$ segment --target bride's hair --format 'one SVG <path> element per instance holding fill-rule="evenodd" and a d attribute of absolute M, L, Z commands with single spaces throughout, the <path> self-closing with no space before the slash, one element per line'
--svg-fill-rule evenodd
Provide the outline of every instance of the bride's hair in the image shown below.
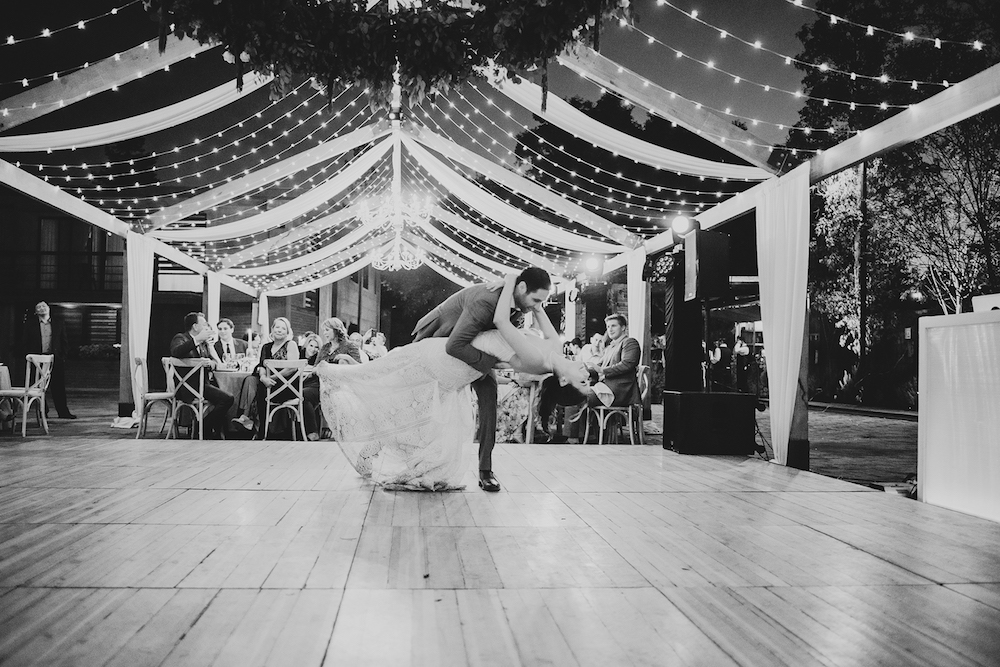
<path fill-rule="evenodd" d="M 573 385 L 561 385 L 558 377 L 552 375 L 542 381 L 539 391 L 539 412 L 540 422 L 543 427 L 547 428 L 549 418 L 557 405 L 566 406 L 578 405 L 586 399 L 586 395 Z M 591 371 L 591 383 L 596 380 L 596 372 Z"/>

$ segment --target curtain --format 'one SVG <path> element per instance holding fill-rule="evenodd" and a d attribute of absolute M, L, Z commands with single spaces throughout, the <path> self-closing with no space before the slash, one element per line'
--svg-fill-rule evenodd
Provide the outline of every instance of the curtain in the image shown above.
<path fill-rule="evenodd" d="M 286 288 L 268 290 L 267 294 L 261 294 L 262 304 L 266 304 L 266 299 L 268 294 L 272 296 L 285 296 L 297 294 L 317 289 L 325 285 L 337 282 L 343 278 L 350 276 L 371 263 L 371 258 L 370 254 L 366 254 L 357 260 L 346 266 L 336 271 L 306 283 Z"/>
<path fill-rule="evenodd" d="M 217 186 L 149 216 L 150 221 L 156 229 L 240 196 L 297 172 L 330 159 L 338 157 L 349 151 L 373 142 L 389 134 L 387 129 L 377 129 L 373 126 L 365 126 L 308 150 L 297 153 L 272 165 L 252 172 L 225 184 Z"/>
<path fill-rule="evenodd" d="M 776 463 L 786 465 L 791 425 L 797 391 L 804 330 L 806 324 L 807 280 L 809 249 L 809 165 L 808 161 L 785 175 L 758 185 L 756 221 L 761 310 L 764 328 L 769 394 L 771 438 Z"/>
<path fill-rule="evenodd" d="M 570 250 L 607 254 L 620 252 L 625 249 L 623 246 L 583 237 L 551 224 L 545 223 L 496 197 L 484 191 L 435 157 L 405 134 L 402 138 L 407 148 L 425 170 L 447 190 L 483 215 L 513 230 L 544 243 Z"/>
<path fill-rule="evenodd" d="M 258 297 L 258 307 L 257 322 L 262 340 L 266 340 L 270 327 L 268 297 L 266 293 L 261 293 Z"/>
<path fill-rule="evenodd" d="M 129 231 L 126 236 L 126 256 L 128 312 L 129 327 L 127 334 L 130 359 L 130 369 L 134 369 L 134 358 L 142 358 L 149 368 L 147 357 L 150 323 L 154 260 L 153 247 L 154 243 L 145 236 Z M 136 384 L 136 374 L 130 371 L 133 391 L 133 402 L 139 404 L 140 392 Z"/>
<path fill-rule="evenodd" d="M 509 80 L 495 81 L 488 76 L 491 84 L 507 97 L 535 115 L 578 137 L 613 153 L 641 163 L 684 174 L 721 179 L 748 180 L 759 181 L 770 177 L 769 173 L 757 167 L 736 165 L 713 161 L 680 153 L 642 140 L 614 129 L 592 118 L 553 94 L 548 94 L 546 112 L 541 111 L 542 92 L 540 87 L 522 78 L 518 84 Z"/>
<path fill-rule="evenodd" d="M 577 287 L 576 281 L 574 278 L 563 285 L 564 309 L 565 319 L 564 334 L 566 339 L 570 340 L 577 336 L 576 327 L 576 296 L 571 300 L 570 296 Z"/>
<path fill-rule="evenodd" d="M 208 322 L 214 326 L 219 320 L 221 316 L 220 312 L 221 288 L 220 277 L 218 273 L 211 271 L 206 274 L 207 290 L 207 310 L 206 317 Z"/>
<path fill-rule="evenodd" d="M 202 116 L 245 97 L 259 88 L 268 84 L 273 77 L 255 77 L 245 82 L 243 93 L 237 92 L 234 86 L 229 82 L 178 103 L 147 113 L 108 123 L 75 129 L 6 137 L 0 138 L 0 152 L 35 152 L 40 151 L 74 149 L 107 144 L 150 134 L 179 125 Z"/>
<path fill-rule="evenodd" d="M 528 197 L 557 212 L 561 215 L 627 247 L 635 247 L 643 241 L 640 237 L 571 201 L 566 197 L 542 186 L 464 148 L 426 128 L 421 127 L 418 134 L 414 134 L 413 140 L 439 153 L 449 159 L 476 171 L 522 195 Z"/>
<path fill-rule="evenodd" d="M 228 256 L 221 263 L 224 272 L 236 276 L 262 275 L 275 274 L 298 269 L 315 263 L 345 249 L 361 240 L 373 230 L 369 226 L 361 224 L 335 241 L 306 254 L 282 261 L 275 260 L 264 265 L 244 268 L 226 268 L 226 267 L 245 262 L 252 258 L 275 252 L 295 241 L 313 235 L 358 216 L 359 206 L 352 206 L 312 222 L 297 226 L 281 236 L 266 241 Z"/>
<path fill-rule="evenodd" d="M 178 230 L 158 230 L 151 233 L 166 241 L 206 241 L 244 238 L 250 235 L 280 226 L 319 207 L 349 188 L 384 157 L 391 147 L 391 142 L 384 141 L 353 161 L 324 183 L 310 189 L 286 203 L 262 213 L 232 222 L 201 228 Z"/>
<path fill-rule="evenodd" d="M 629 335 L 637 341 L 641 347 L 644 343 L 646 329 L 648 325 L 646 321 L 646 284 L 642 277 L 644 267 L 646 259 L 646 252 L 645 247 L 640 247 L 629 252 L 627 258 L 627 279 L 628 329 Z"/>

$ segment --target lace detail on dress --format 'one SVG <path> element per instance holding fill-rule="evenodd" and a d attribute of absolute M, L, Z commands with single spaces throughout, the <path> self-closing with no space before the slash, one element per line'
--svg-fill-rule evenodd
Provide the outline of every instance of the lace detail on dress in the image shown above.
<path fill-rule="evenodd" d="M 383 357 L 361 365 L 318 365 L 317 374 L 321 380 L 321 398 L 323 409 L 335 438 L 353 467 L 363 476 L 381 484 L 402 488 L 441 490 L 461 487 L 461 480 L 468 468 L 467 458 L 473 451 L 473 417 L 469 384 L 480 375 L 476 370 L 445 353 L 446 338 L 430 338 L 391 351 Z"/>

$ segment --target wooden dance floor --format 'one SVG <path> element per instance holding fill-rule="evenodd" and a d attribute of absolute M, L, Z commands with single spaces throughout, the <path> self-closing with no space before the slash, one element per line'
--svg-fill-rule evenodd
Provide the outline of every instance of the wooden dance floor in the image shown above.
<path fill-rule="evenodd" d="M 500 445 L 494 457 L 503 492 L 489 495 L 474 487 L 450 494 L 390 493 L 364 485 L 331 443 L 144 441 L 38 438 L 0 443 L 0 665 L 286 665 L 291 666 L 520 665 L 1000 665 L 1000 525 L 843 482 L 746 458 L 681 456 L 650 446 Z"/>

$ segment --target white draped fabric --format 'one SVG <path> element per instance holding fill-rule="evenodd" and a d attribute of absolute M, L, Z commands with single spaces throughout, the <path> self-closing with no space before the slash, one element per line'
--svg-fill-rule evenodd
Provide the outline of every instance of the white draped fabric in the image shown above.
<path fill-rule="evenodd" d="M 221 269 L 226 273 L 250 275 L 271 273 L 268 266 L 258 267 L 250 267 L 242 269 L 229 269 L 238 265 L 260 256 L 275 252 L 281 248 L 296 241 L 313 235 L 358 216 L 361 208 L 357 205 L 351 205 L 331 214 L 297 226 L 279 236 L 271 238 L 222 258 L 220 262 Z M 286 260 L 292 263 L 297 260 Z"/>
<path fill-rule="evenodd" d="M 240 238 L 283 225 L 331 200 L 350 187 L 385 156 L 391 147 L 391 141 L 382 141 L 345 167 L 337 174 L 321 185 L 317 186 L 281 205 L 262 213 L 232 222 L 201 228 L 177 230 L 158 230 L 150 233 L 164 240 L 181 241 L 207 241 Z"/>
<path fill-rule="evenodd" d="M 117 121 L 75 129 L 5 137 L 0 137 L 0 152 L 31 152 L 53 150 L 76 149 L 112 143 L 150 134 L 174 127 L 212 112 L 240 99 L 269 83 L 273 77 L 255 77 L 246 81 L 242 94 L 237 91 L 231 81 L 178 103 L 147 113 Z"/>
<path fill-rule="evenodd" d="M 156 229 L 240 196 L 319 163 L 342 155 L 347 152 L 375 141 L 387 135 L 388 129 L 378 129 L 374 126 L 365 126 L 308 150 L 300 152 L 274 164 L 208 190 L 149 216 L 149 220 Z"/>
<path fill-rule="evenodd" d="M 153 240 L 129 230 L 126 234 L 126 258 L 128 310 L 128 341 L 130 362 L 138 357 L 146 361 L 148 350 L 154 265 Z M 140 395 L 134 372 L 132 373 L 133 399 L 136 403 Z"/>
<path fill-rule="evenodd" d="M 476 283 L 460 277 L 455 274 L 448 269 L 440 265 L 431 257 L 425 257 L 424 264 L 429 267 L 440 275 L 453 282 L 461 287 L 466 287 Z"/>
<path fill-rule="evenodd" d="M 270 328 L 268 294 L 262 293 L 258 297 L 258 307 L 257 322 L 262 340 L 265 340 L 268 335 Z"/>
<path fill-rule="evenodd" d="M 457 267 L 477 277 L 484 282 L 492 281 L 503 275 L 512 271 L 508 269 L 502 269 L 495 274 L 447 250 L 414 235 L 408 233 L 403 236 L 407 241 L 425 252 Z"/>
<path fill-rule="evenodd" d="M 468 256 L 472 259 L 490 270 L 500 274 L 503 274 L 520 271 L 515 267 L 506 265 L 486 257 L 467 248 L 444 233 L 438 230 L 428 223 L 420 228 L 438 244 L 446 247 L 459 256 Z"/>
<path fill-rule="evenodd" d="M 350 244 L 343 244 L 343 249 L 338 252 L 331 254 L 324 259 L 309 265 L 275 280 L 268 284 L 266 288 L 269 293 L 287 286 L 294 282 L 322 272 L 324 270 L 346 260 L 362 255 L 366 255 L 391 239 L 394 233 L 387 231 L 370 238 L 360 243 Z M 362 229 L 367 233 L 373 231 L 370 229 Z"/>
<path fill-rule="evenodd" d="M 576 329 L 576 302 L 575 297 L 572 301 L 570 298 L 571 292 L 577 288 L 576 279 L 568 281 L 563 287 L 564 307 L 564 314 L 565 324 L 563 333 L 566 339 L 569 340 L 577 336 Z"/>
<path fill-rule="evenodd" d="M 439 206 L 435 206 L 430 213 L 432 217 L 451 227 L 480 240 L 523 260 L 531 265 L 540 267 L 552 274 L 560 275 L 566 269 L 551 260 L 541 256 L 483 227 L 474 224 L 458 215 Z"/>
<path fill-rule="evenodd" d="M 627 253 L 627 285 L 626 289 L 628 308 L 628 331 L 630 336 L 639 342 L 641 348 L 645 339 L 645 334 L 648 324 L 646 320 L 646 283 L 641 279 L 646 259 L 646 251 L 644 247 L 640 247 Z"/>
<path fill-rule="evenodd" d="M 320 248 L 294 258 L 254 267 L 242 268 L 223 269 L 224 272 L 236 276 L 242 276 L 276 274 L 296 270 L 314 264 L 342 251 L 359 242 L 374 230 L 360 223 L 357 227 L 335 241 Z M 355 206 L 323 219 L 328 221 L 333 218 L 349 219 L 356 216 Z M 276 246 L 258 254 L 265 254 L 272 251 L 276 252 L 290 241 L 286 241 L 286 236 L 271 240 Z M 296 228 L 293 232 L 297 239 L 310 234 L 297 233 L 304 225 Z M 327 226 L 331 226 L 336 222 L 330 222 Z"/>
<path fill-rule="evenodd" d="M 261 299 L 266 299 L 267 294 L 278 297 L 299 294 L 308 291 L 317 289 L 325 285 L 336 282 L 355 273 L 362 268 L 371 264 L 371 258 L 370 254 L 366 254 L 354 262 L 336 271 L 309 282 L 300 284 L 292 287 L 270 290 L 266 294 L 262 294 Z"/>
<path fill-rule="evenodd" d="M 206 274 L 207 289 L 206 293 L 207 299 L 207 309 L 206 318 L 208 322 L 214 326 L 219 320 L 221 316 L 221 307 L 220 303 L 221 297 L 221 293 L 220 274 L 213 271 Z"/>
<path fill-rule="evenodd" d="M 413 133 L 414 140 L 450 159 L 482 174 L 523 196 L 530 198 L 555 211 L 561 215 L 625 246 L 634 247 L 643 242 L 640 237 L 571 201 L 563 196 L 472 152 L 437 134 L 426 128 L 420 128 L 418 133 Z"/>
<path fill-rule="evenodd" d="M 771 438 L 776 463 L 786 465 L 791 425 L 798 383 L 807 305 L 807 276 L 809 252 L 809 164 L 805 163 L 784 176 L 764 182 L 758 189 L 756 221 L 761 310 L 766 339 Z"/>
<path fill-rule="evenodd" d="M 508 204 L 471 183 L 432 155 L 411 138 L 403 135 L 403 143 L 424 169 L 446 189 L 483 215 L 513 230 L 544 243 L 574 251 L 608 254 L 622 252 L 623 246 L 582 237 L 559 227 L 541 221 Z"/>
<path fill-rule="evenodd" d="M 641 163 L 680 173 L 715 178 L 725 178 L 758 181 L 766 179 L 772 175 L 757 167 L 722 163 L 691 156 L 652 144 L 614 129 L 592 118 L 551 93 L 547 97 L 547 111 L 541 111 L 542 92 L 540 87 L 524 79 L 517 83 L 507 80 L 496 82 L 490 76 L 490 83 L 513 101 L 534 114 L 576 136 L 613 153 Z"/>

